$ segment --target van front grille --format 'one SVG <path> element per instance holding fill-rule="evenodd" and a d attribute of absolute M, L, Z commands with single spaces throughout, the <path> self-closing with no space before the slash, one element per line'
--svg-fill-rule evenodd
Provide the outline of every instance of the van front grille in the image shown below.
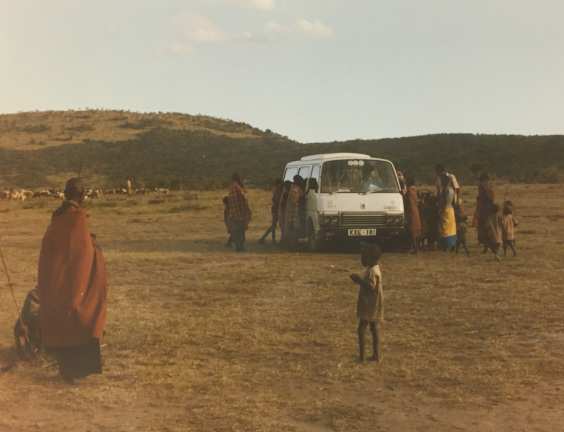
<path fill-rule="evenodd" d="M 351 213 L 342 213 L 341 216 L 341 226 L 344 227 L 358 228 L 371 227 L 382 227 L 386 226 L 386 218 L 385 214 L 375 214 L 357 213 L 359 214 Z"/>

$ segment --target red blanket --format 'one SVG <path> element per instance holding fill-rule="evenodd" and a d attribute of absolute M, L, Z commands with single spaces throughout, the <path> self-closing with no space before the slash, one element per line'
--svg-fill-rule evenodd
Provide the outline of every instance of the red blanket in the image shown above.
<path fill-rule="evenodd" d="M 40 305 L 40 317 L 42 344 L 49 347 L 81 345 L 93 337 L 101 339 L 103 335 L 107 304 L 107 284 L 105 264 L 101 252 L 88 228 L 86 212 L 74 201 L 65 201 L 61 209 L 55 213 L 44 235 L 39 259 L 38 278 L 38 289 Z"/>

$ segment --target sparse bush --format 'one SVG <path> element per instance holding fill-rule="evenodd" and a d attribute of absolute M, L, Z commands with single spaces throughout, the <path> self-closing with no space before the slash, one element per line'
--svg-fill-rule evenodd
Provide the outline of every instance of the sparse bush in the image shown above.
<path fill-rule="evenodd" d="M 539 183 L 561 183 L 564 178 L 562 171 L 556 166 L 553 165 L 548 167 L 540 169 L 538 174 L 537 179 Z"/>
<path fill-rule="evenodd" d="M 162 120 L 157 118 L 148 117 L 146 118 L 141 118 L 140 120 L 133 122 L 128 121 L 119 126 L 122 128 L 127 129 L 138 129 L 140 130 L 148 128 L 154 128 L 170 126 L 172 125 L 172 122 L 166 120 Z"/>
<path fill-rule="evenodd" d="M 40 133 L 45 132 L 50 130 L 50 127 L 44 124 L 39 124 L 41 125 L 29 125 L 18 128 L 19 131 L 27 133 Z"/>

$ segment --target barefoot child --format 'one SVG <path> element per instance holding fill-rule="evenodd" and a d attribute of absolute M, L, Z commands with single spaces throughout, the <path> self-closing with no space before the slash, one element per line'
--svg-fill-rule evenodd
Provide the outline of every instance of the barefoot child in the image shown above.
<path fill-rule="evenodd" d="M 460 204 L 455 205 L 455 217 L 456 223 L 457 239 L 455 249 L 456 254 L 458 254 L 460 246 L 462 246 L 466 253 L 469 257 L 469 252 L 467 246 L 466 234 L 468 229 L 467 223 L 468 217 L 464 213 L 462 209 Z"/>
<path fill-rule="evenodd" d="M 359 361 L 364 361 L 364 340 L 366 329 L 369 323 L 372 335 L 373 347 L 373 356 L 368 360 L 379 362 L 378 346 L 379 338 L 377 327 L 377 321 L 383 321 L 383 302 L 382 279 L 380 268 L 378 263 L 383 253 L 377 244 L 367 244 L 362 247 L 361 254 L 361 262 L 366 268 L 362 278 L 357 274 L 351 274 L 350 277 L 355 283 L 360 285 L 357 307 L 357 315 L 360 320 L 358 327 L 359 345 L 360 354 Z"/>
<path fill-rule="evenodd" d="M 514 256 L 518 255 L 515 248 L 515 228 L 517 225 L 518 221 L 513 215 L 512 206 L 511 202 L 507 201 L 504 206 L 503 210 L 502 223 L 502 229 L 503 247 L 504 255 L 506 255 L 508 245 L 512 251 Z"/>

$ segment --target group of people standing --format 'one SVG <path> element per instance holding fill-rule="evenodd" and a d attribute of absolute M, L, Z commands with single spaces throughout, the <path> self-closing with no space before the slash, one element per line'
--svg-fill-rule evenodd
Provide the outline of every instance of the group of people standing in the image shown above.
<path fill-rule="evenodd" d="M 293 250 L 297 250 L 299 238 L 304 237 L 305 221 L 305 192 L 306 180 L 297 174 L 292 181 L 283 181 L 279 178 L 275 182 L 271 199 L 271 224 L 259 240 L 259 244 L 265 244 L 268 236 L 272 237 L 272 244 L 276 243 L 276 229 L 280 228 L 279 244 Z M 229 189 L 229 195 L 223 198 L 224 208 L 224 221 L 229 237 L 226 246 L 230 247 L 234 242 L 237 252 L 244 252 L 245 232 L 251 220 L 251 211 L 248 204 L 248 200 L 239 173 L 233 173 L 232 182 Z"/>
<path fill-rule="evenodd" d="M 466 239 L 468 217 L 464 213 L 460 196 L 460 187 L 455 175 L 448 172 L 441 163 L 435 166 L 436 182 L 436 195 L 428 193 L 423 197 L 418 191 L 413 177 L 404 178 L 403 172 L 397 172 L 404 204 L 409 250 L 415 254 L 423 247 L 426 239 L 428 247 L 434 247 L 435 243 L 444 251 L 459 251 L 461 245 L 469 255 Z M 276 228 L 280 228 L 280 245 L 296 251 L 298 244 L 298 240 L 306 235 L 305 198 L 306 180 L 297 174 L 292 181 L 276 179 L 271 199 L 271 224 L 259 240 L 263 245 L 270 234 L 272 243 L 276 243 Z M 477 203 L 472 225 L 478 232 L 478 242 L 484 246 L 484 253 L 491 249 L 497 261 L 501 244 L 505 253 L 509 247 L 515 256 L 515 229 L 518 220 L 513 216 L 513 207 L 510 201 L 504 202 L 501 215 L 500 208 L 495 202 L 495 195 L 487 173 L 483 173 L 479 179 Z M 248 200 L 239 174 L 233 173 L 228 196 L 224 198 L 225 209 L 224 219 L 229 235 L 228 246 L 234 243 L 238 252 L 244 251 L 245 232 L 251 219 L 251 211 L 248 205 Z"/>
<path fill-rule="evenodd" d="M 107 304 L 107 284 L 105 263 L 95 236 L 89 232 L 86 213 L 81 205 L 85 192 L 81 179 L 73 178 L 68 181 L 65 188 L 65 200 L 53 214 L 43 239 L 39 260 L 37 293 L 40 309 L 40 327 L 41 343 L 57 357 L 61 378 L 71 383 L 88 375 L 102 372 L 100 341 L 103 335 Z M 422 239 L 432 231 L 427 215 L 434 214 L 439 242 L 444 250 L 457 250 L 461 244 L 468 254 L 465 241 L 467 218 L 462 211 L 459 185 L 454 175 L 446 171 L 443 165 L 436 165 L 436 208 L 431 200 L 421 200 L 413 178 L 404 179 L 402 172 L 398 174 L 405 206 L 406 228 L 410 235 L 410 244 L 414 253 L 420 248 Z M 501 212 L 495 201 L 494 190 L 487 173 L 483 173 L 479 181 L 477 203 L 472 224 L 478 230 L 478 242 L 484 246 L 484 253 L 491 249 L 497 261 L 501 244 L 505 255 L 508 247 L 516 256 L 515 239 L 516 219 L 513 215 L 512 201 L 504 201 Z M 305 235 L 305 179 L 297 175 L 290 181 L 276 180 L 271 199 L 271 224 L 258 242 L 265 243 L 269 234 L 276 243 L 276 227 L 280 227 L 280 244 L 292 249 L 297 248 L 298 239 Z M 238 252 L 244 252 L 245 234 L 252 216 L 241 175 L 233 173 L 228 195 L 224 199 L 225 207 L 224 220 L 230 236 L 227 245 L 234 243 Z M 374 244 L 363 249 L 363 263 L 367 268 L 366 276 L 350 275 L 354 282 L 364 286 L 368 286 L 381 297 L 381 275 L 376 267 L 382 253 Z M 378 307 L 360 315 L 359 334 L 362 360 L 364 353 L 363 337 L 368 323 L 382 318 L 381 299 L 377 301 Z M 378 336 L 375 327 L 371 324 L 374 343 L 374 360 L 378 360 L 377 345 Z"/>
<path fill-rule="evenodd" d="M 436 195 L 427 195 L 422 199 L 416 188 L 414 177 L 404 178 L 403 172 L 398 172 L 398 178 L 400 182 L 401 192 L 403 196 L 406 225 L 407 232 L 409 236 L 409 247 L 412 253 L 417 254 L 426 238 L 428 245 L 434 246 L 434 242 L 438 242 L 440 247 L 445 250 L 454 249 L 457 245 L 457 224 L 462 219 L 459 194 L 459 185 L 454 175 L 447 172 L 443 165 L 437 165 L 435 169 L 437 178 L 436 185 Z"/>
<path fill-rule="evenodd" d="M 460 246 L 469 254 L 466 242 L 467 223 L 468 218 L 464 213 L 460 196 L 460 187 L 454 174 L 447 172 L 443 165 L 439 164 L 435 167 L 436 181 L 436 195 L 428 193 L 421 197 L 415 186 L 415 180 L 411 177 L 405 179 L 402 173 L 398 172 L 404 203 L 407 231 L 409 235 L 409 245 L 411 252 L 416 254 L 418 249 L 422 248 L 426 239 L 428 246 L 433 247 L 436 242 L 441 249 L 448 251 L 454 250 L 458 253 Z M 479 180 L 477 203 L 472 225 L 478 232 L 478 242 L 484 246 L 484 253 L 491 249 L 495 259 L 499 260 L 498 255 L 501 243 L 505 255 L 508 247 L 516 256 L 515 241 L 515 229 L 518 220 L 513 216 L 513 204 L 509 201 L 504 201 L 502 215 L 499 206 L 495 202 L 494 190 L 487 173 L 483 173 Z"/>
<path fill-rule="evenodd" d="M 476 209 L 473 220 L 473 225 L 478 231 L 478 242 L 484 246 L 483 253 L 487 253 L 489 248 L 494 254 L 494 258 L 499 261 L 498 255 L 502 243 L 505 256 L 507 252 L 507 248 L 510 248 L 514 256 L 517 255 L 515 244 L 515 228 L 518 222 L 513 213 L 513 205 L 511 201 L 504 200 L 501 215 L 499 205 L 495 203 L 495 193 L 488 174 L 482 173 L 479 180 L 478 193 Z"/>
<path fill-rule="evenodd" d="M 292 250 L 297 250 L 299 238 L 304 237 L 305 222 L 306 218 L 305 205 L 305 194 L 306 180 L 297 174 L 293 177 L 293 181 L 288 181 L 276 180 L 272 196 L 272 221 L 270 226 L 259 240 L 259 243 L 264 243 L 268 234 L 272 234 L 272 243 L 275 243 L 275 237 L 276 225 L 278 224 L 280 228 L 280 245 L 288 248 Z"/>

